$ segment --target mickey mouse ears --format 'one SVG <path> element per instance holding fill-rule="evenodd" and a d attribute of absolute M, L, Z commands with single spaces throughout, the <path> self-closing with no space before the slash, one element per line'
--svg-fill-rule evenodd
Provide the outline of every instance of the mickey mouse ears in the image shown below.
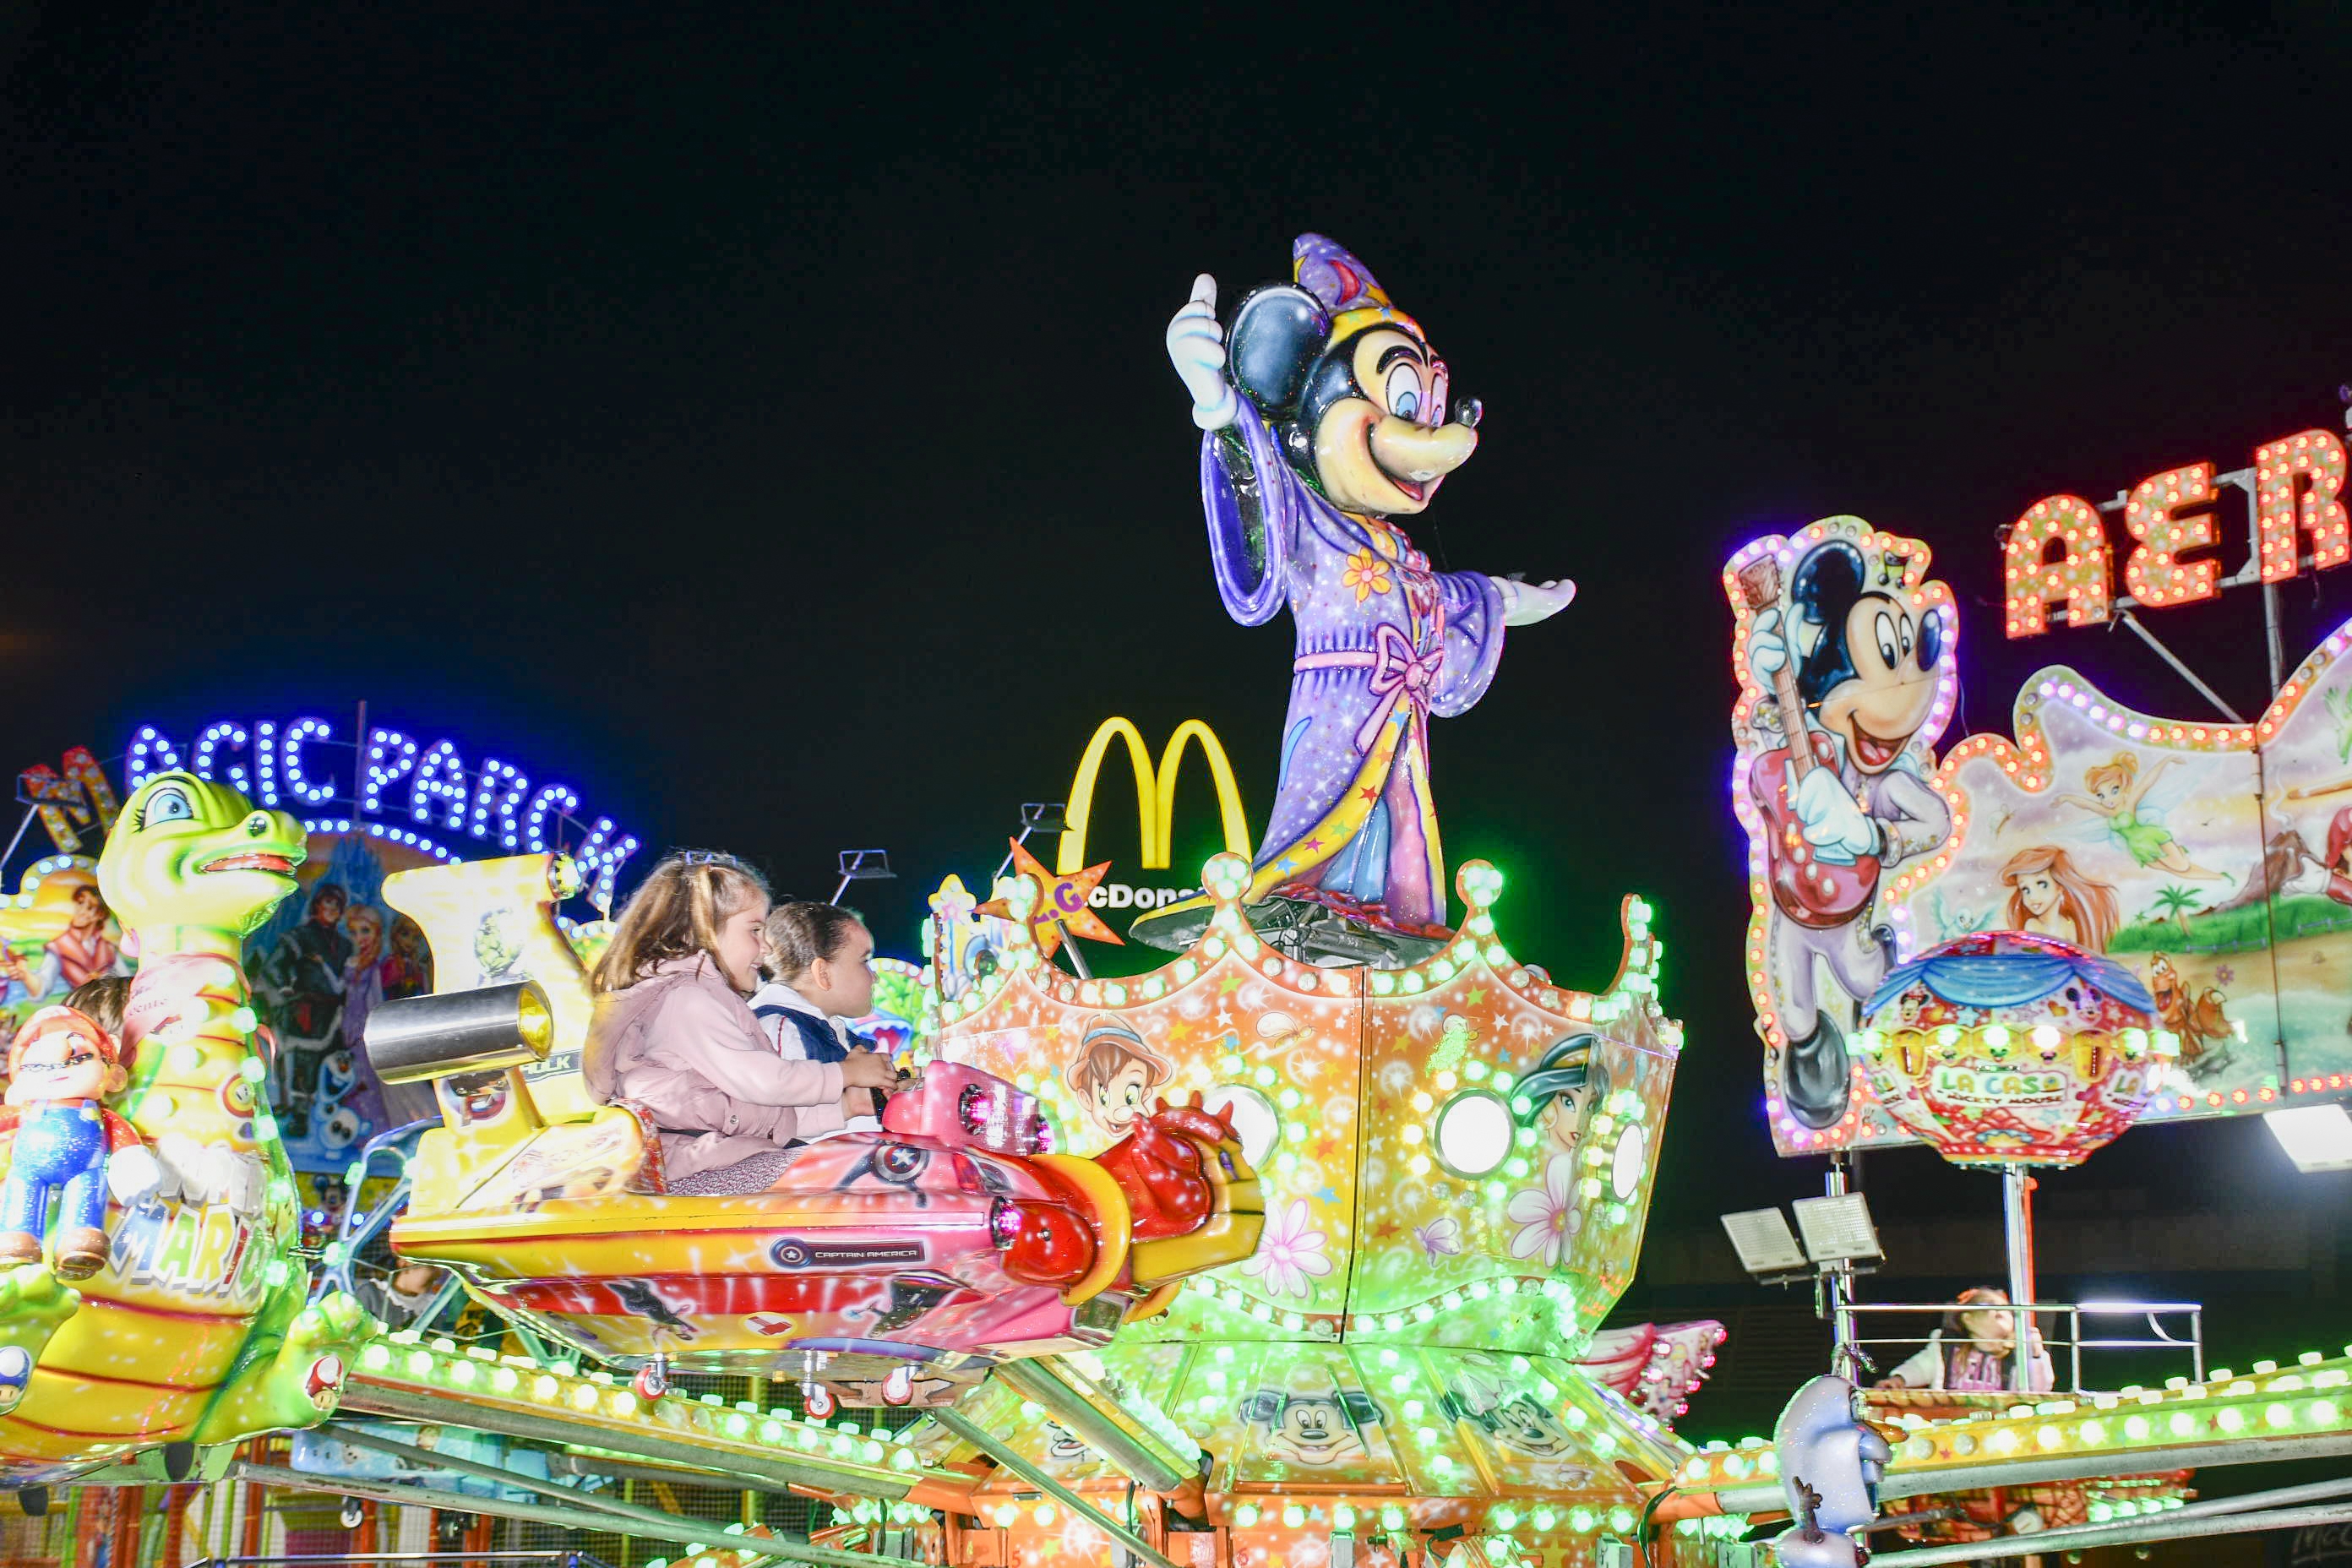
<path fill-rule="evenodd" d="M 1299 235 L 1293 243 L 1294 279 L 1316 297 L 1329 310 L 1335 313 L 1363 308 L 1390 307 L 1391 300 L 1366 265 L 1335 241 L 1312 232 Z"/>

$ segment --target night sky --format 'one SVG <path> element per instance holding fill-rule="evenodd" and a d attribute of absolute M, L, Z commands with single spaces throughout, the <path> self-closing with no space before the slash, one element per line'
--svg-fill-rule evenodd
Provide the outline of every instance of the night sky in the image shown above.
<path fill-rule="evenodd" d="M 2084 631 L 2000 644 L 1995 530 L 2044 493 L 2108 494 L 2175 462 L 2242 466 L 2260 440 L 2338 419 L 2351 209 L 2340 184 L 2352 28 L 2337 7 L 1643 8 L 1633 21 L 1283 6 L 1142 25 L 1120 6 L 1065 14 L 792 7 L 149 7 L 80 4 L 11 13 L 0 43 L 0 209 L 9 221 L 0 366 L 5 735 L 22 766 L 79 741 L 119 753 L 133 721 L 372 713 L 562 777 L 650 842 L 735 848 L 799 893 L 825 893 L 837 847 L 887 845 L 904 878 L 864 899 L 889 950 L 911 951 L 921 894 L 949 870 L 985 879 L 1023 799 L 1056 798 L 1097 721 L 1124 711 L 1155 739 L 1197 714 L 1232 747 L 1255 825 L 1268 805 L 1290 630 L 1232 626 L 1213 589 L 1194 488 L 1197 438 L 1160 339 L 1199 270 L 1238 291 L 1286 272 L 1292 235 L 1321 229 L 1360 254 L 1487 408 L 1480 451 L 1413 531 L 1444 566 L 1576 577 L 1583 596 L 1555 622 L 1513 633 L 1493 690 L 1433 740 L 1449 858 L 1487 856 L 1509 871 L 1503 934 L 1570 984 L 1607 980 L 1622 891 L 1661 905 L 1668 1005 L 1690 1025 L 1658 1205 L 1676 1224 L 1815 1185 L 1818 1165 L 1770 1158 L 1737 952 L 1745 915 L 1741 837 L 1726 804 L 1731 685 L 1719 563 L 1744 538 L 1843 510 L 1928 541 L 1962 605 L 1967 728 L 1999 728 L 2026 671 L 2063 660 L 2150 708 L 2200 715 L 2198 700 L 2127 637 Z M 2252 1124 L 2137 1135 L 2075 1181 L 2246 1161 L 2242 1181 L 2308 1196 Z M 2263 698 L 2258 595 L 2150 617 L 2242 707 Z M 2349 571 L 2287 593 L 2291 660 L 2352 603 Z M 1179 854 L 1213 848 L 1206 789 L 1183 809 Z M 1930 1201 L 1929 1157 L 1884 1163 Z M 1100 848 L 1132 858 L 1123 807 Z"/>

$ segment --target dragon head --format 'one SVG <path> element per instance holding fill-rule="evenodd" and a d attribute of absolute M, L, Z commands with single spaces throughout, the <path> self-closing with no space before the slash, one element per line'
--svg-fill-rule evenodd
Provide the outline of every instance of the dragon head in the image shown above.
<path fill-rule="evenodd" d="M 165 925 L 206 928 L 243 935 L 257 928 L 278 903 L 297 888 L 292 870 L 306 858 L 305 838 L 299 823 L 284 812 L 257 809 L 241 793 L 183 771 L 151 777 L 127 800 L 100 855 L 97 872 L 102 893 L 127 930 Z"/>

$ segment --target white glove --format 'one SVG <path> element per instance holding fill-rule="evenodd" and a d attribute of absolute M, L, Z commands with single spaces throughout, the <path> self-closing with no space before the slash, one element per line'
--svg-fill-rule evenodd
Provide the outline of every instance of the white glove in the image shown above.
<path fill-rule="evenodd" d="M 1492 579 L 1500 592 L 1504 606 L 1504 622 L 1507 626 L 1527 626 L 1540 622 L 1566 608 L 1576 597 L 1577 586 L 1571 580 L 1562 579 L 1532 584 L 1497 576 Z"/>
<path fill-rule="evenodd" d="M 109 1187 L 114 1198 L 126 1208 L 133 1206 L 162 1186 L 165 1173 L 156 1156 L 144 1145 L 133 1145 L 112 1152 L 107 1157 L 106 1174 Z"/>
<path fill-rule="evenodd" d="M 1171 362 L 1193 400 L 1193 423 L 1204 431 L 1221 429 L 1233 423 L 1238 413 L 1238 396 L 1223 373 L 1226 360 L 1223 331 L 1215 317 L 1216 282 L 1211 275 L 1198 275 L 1190 301 L 1171 319 L 1165 338 Z"/>
<path fill-rule="evenodd" d="M 1875 825 L 1832 768 L 1818 765 L 1811 770 L 1798 785 L 1794 804 L 1796 814 L 1804 826 L 1804 837 L 1818 860 L 1836 865 L 1853 865 L 1860 856 L 1875 850 L 1878 841 Z"/>
<path fill-rule="evenodd" d="M 263 1206 L 264 1166 L 257 1156 L 238 1152 L 222 1145 L 216 1147 L 218 1162 L 217 1194 L 238 1215 L 248 1218 L 260 1215 Z"/>
<path fill-rule="evenodd" d="M 1751 626 L 1747 647 L 1747 659 L 1749 666 L 1759 677 L 1769 678 L 1774 675 L 1787 663 L 1788 656 L 1786 644 L 1780 634 L 1780 612 L 1777 608 L 1767 610 L 1757 616 Z"/>
<path fill-rule="evenodd" d="M 159 1135 L 150 1146 L 160 1165 L 159 1195 L 167 1201 L 179 1200 L 194 1205 L 201 1203 L 203 1196 L 202 1177 L 204 1147 L 184 1132 L 167 1131 Z"/>

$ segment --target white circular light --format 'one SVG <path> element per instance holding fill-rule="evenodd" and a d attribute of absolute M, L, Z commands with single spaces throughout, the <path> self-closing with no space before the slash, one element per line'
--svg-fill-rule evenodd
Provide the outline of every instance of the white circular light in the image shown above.
<path fill-rule="evenodd" d="M 1513 1147 L 1515 1126 L 1509 1107 L 1500 1095 L 1486 1089 L 1470 1089 L 1452 1097 L 1436 1111 L 1432 1145 L 1439 1161 L 1453 1173 L 1465 1177 L 1483 1177 L 1501 1167 Z"/>
<path fill-rule="evenodd" d="M 1630 1201 L 1640 1186 L 1646 1169 L 1646 1142 L 1643 1129 L 1638 1123 L 1625 1127 L 1616 1144 L 1612 1167 L 1612 1185 L 1615 1197 L 1621 1202 Z"/>
<path fill-rule="evenodd" d="M 1224 1113 L 1238 1133 L 1245 1158 L 1254 1166 L 1260 1165 L 1275 1146 L 1280 1132 L 1279 1117 L 1271 1100 L 1255 1087 L 1227 1083 L 1214 1086 L 1204 1095 L 1203 1107 L 1213 1113 Z"/>

